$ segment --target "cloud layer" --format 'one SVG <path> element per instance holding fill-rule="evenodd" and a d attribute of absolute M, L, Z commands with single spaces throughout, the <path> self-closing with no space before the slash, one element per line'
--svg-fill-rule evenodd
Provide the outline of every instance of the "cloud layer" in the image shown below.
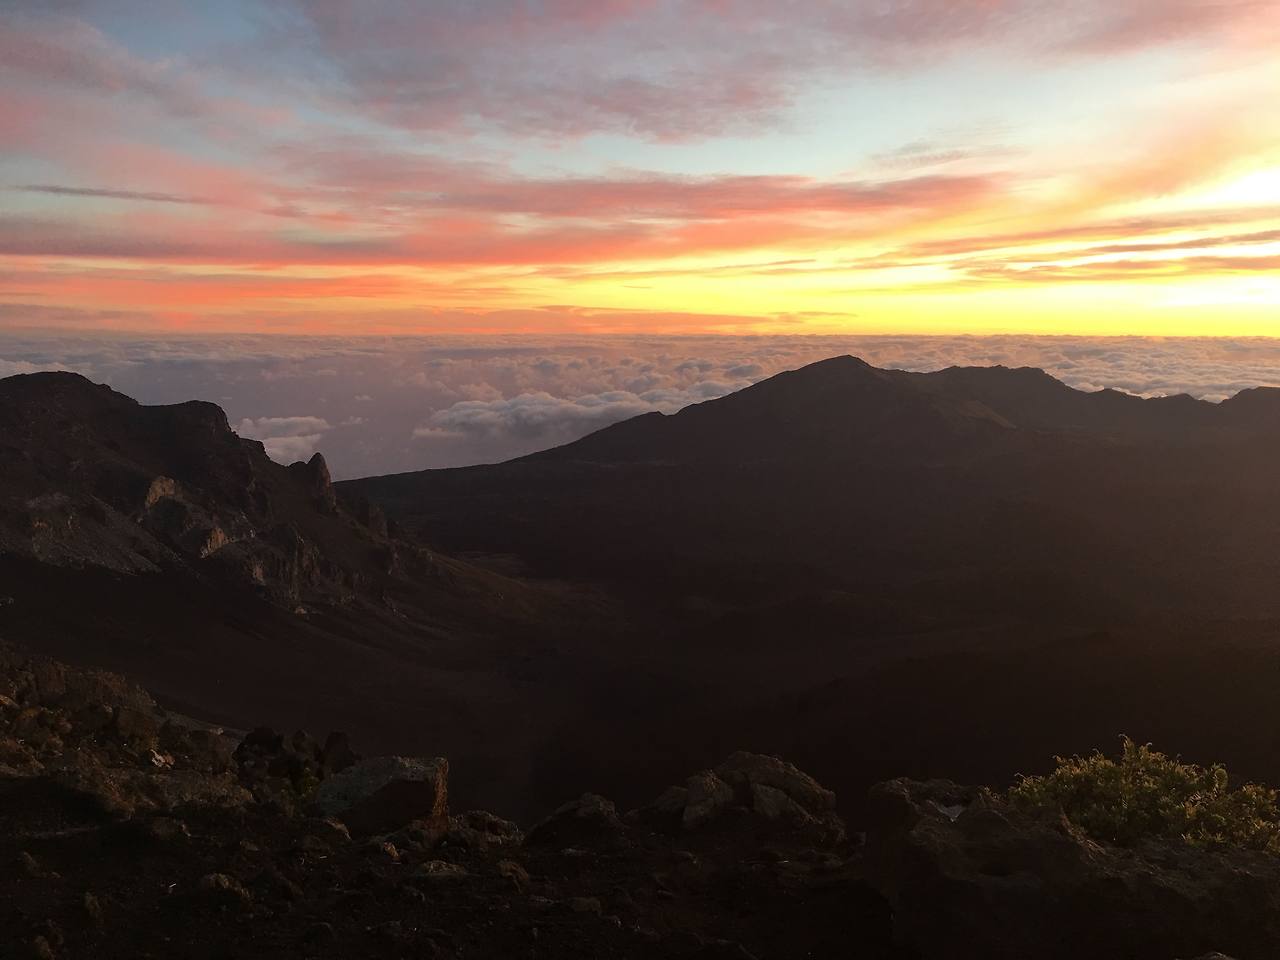
<path fill-rule="evenodd" d="M 853 353 L 876 365 L 923 371 L 958 365 L 1039 366 L 1079 389 L 1116 388 L 1144 396 L 1185 393 L 1216 401 L 1256 385 L 1280 385 L 1280 339 L 1036 337 L 659 337 L 651 336 L 605 337 L 363 338 L 239 336 L 213 339 L 108 335 L 84 337 L 0 334 L 0 375 L 69 368 L 151 404 L 199 398 L 221 403 L 240 435 L 262 440 L 273 457 L 285 463 L 322 451 L 337 478 L 504 460 L 568 441 L 627 417 L 655 410 L 670 413 L 690 403 L 718 397 L 780 371 L 839 354 Z"/>

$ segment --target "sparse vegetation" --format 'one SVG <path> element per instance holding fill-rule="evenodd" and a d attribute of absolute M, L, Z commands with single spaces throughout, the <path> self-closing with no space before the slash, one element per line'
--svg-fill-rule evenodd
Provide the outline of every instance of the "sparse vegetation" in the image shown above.
<path fill-rule="evenodd" d="M 1124 736 L 1120 758 L 1113 759 L 1096 751 L 1088 757 L 1056 758 L 1057 768 L 1047 776 L 1024 776 L 1009 790 L 1008 799 L 1013 806 L 1029 810 L 1059 810 L 1074 824 L 1096 839 L 1126 846 L 1145 839 L 1181 838 L 1195 844 L 1217 843 L 1280 853 L 1280 819 L 1276 790 L 1249 782 L 1232 790 L 1226 767 L 1216 764 L 1207 768 L 1182 762 Z"/>

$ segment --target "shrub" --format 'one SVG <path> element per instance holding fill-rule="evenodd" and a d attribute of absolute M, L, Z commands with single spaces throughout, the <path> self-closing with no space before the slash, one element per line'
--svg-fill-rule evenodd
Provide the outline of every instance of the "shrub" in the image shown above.
<path fill-rule="evenodd" d="M 1096 752 L 1087 757 L 1055 758 L 1057 768 L 1047 776 L 1023 777 L 1008 791 L 1008 800 L 1016 809 L 1059 812 L 1095 839 L 1125 846 L 1147 838 L 1180 838 L 1196 844 L 1220 843 L 1280 853 L 1280 823 L 1276 791 L 1253 783 L 1231 789 L 1227 770 L 1219 764 L 1207 768 L 1185 763 L 1123 737 L 1121 757 L 1117 761 Z"/>

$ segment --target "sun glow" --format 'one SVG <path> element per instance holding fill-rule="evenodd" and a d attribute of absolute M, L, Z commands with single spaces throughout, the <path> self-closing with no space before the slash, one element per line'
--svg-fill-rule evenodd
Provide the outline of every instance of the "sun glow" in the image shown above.
<path fill-rule="evenodd" d="M 838 25 L 814 10 L 752 9 L 756 29 L 737 35 L 731 4 L 687 7 L 678 28 L 647 5 L 609 5 L 584 22 L 566 11 L 528 23 L 519 43 L 467 4 L 426 18 L 401 5 L 381 6 L 376 30 L 309 7 L 294 36 L 274 33 L 271 70 L 253 63 L 261 17 L 213 4 L 170 29 L 165 51 L 111 4 L 82 3 L 75 18 L 32 12 L 5 19 L 0 36 L 0 160 L 0 325 L 347 333 L 358 332 L 1010 331 L 1280 335 L 1275 293 L 1280 261 L 1280 88 L 1271 40 L 1280 36 L 1280 5 L 1145 5 L 1136 13 L 1063 19 L 1052 37 L 1014 0 L 1007 17 L 970 3 L 951 4 L 946 38 L 907 4 L 872 48 L 865 38 L 886 27 L 880 5 L 852 3 Z M 445 16 L 459 61 L 444 75 L 420 50 Z M 540 55 L 568 58 L 553 75 L 538 67 Z M 231 44 L 222 49 L 211 60 L 202 30 Z"/>

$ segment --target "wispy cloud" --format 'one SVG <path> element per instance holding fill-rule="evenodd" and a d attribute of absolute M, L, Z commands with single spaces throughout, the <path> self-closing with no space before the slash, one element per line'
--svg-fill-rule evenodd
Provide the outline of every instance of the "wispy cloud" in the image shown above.
<path fill-rule="evenodd" d="M 167 193 L 137 191 L 117 189 L 76 187 L 61 185 L 43 184 L 20 185 L 14 188 L 22 192 L 75 197 L 184 204 L 196 204 L 208 202 L 200 198 Z"/>

